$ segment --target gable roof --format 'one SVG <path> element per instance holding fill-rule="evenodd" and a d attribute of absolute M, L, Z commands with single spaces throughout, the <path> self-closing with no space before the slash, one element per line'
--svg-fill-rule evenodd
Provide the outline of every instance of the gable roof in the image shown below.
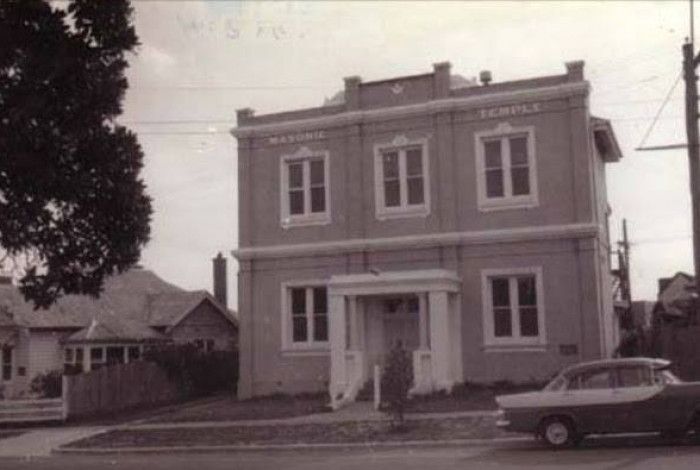
<path fill-rule="evenodd" d="M 106 279 L 103 291 L 98 299 L 89 296 L 69 295 L 60 299 L 46 310 L 35 310 L 32 302 L 27 302 L 17 288 L 11 285 L 0 285 L 0 326 L 16 326 L 29 328 L 80 329 L 70 338 L 88 338 L 91 334 L 97 339 L 116 338 L 141 340 L 158 339 L 151 327 L 172 327 L 184 318 L 203 301 L 210 301 L 233 325 L 237 323 L 232 313 L 222 306 L 207 291 L 187 291 L 164 281 L 151 271 L 143 269 L 134 269 Z M 94 320 L 98 325 L 88 331 Z"/>
<path fill-rule="evenodd" d="M 151 327 L 174 327 L 182 321 L 195 309 L 203 302 L 208 302 L 228 321 L 235 326 L 238 326 L 237 321 L 230 311 L 223 306 L 210 294 L 207 291 L 201 290 L 195 291 L 185 291 L 176 293 L 158 294 L 150 296 L 149 315 L 148 322 Z"/>
<path fill-rule="evenodd" d="M 63 341 L 64 343 L 81 342 L 79 343 L 91 342 L 95 343 L 104 342 L 114 342 L 125 341 L 142 342 L 163 341 L 167 338 L 154 330 L 150 328 L 144 328 L 142 324 L 135 324 L 131 321 L 126 319 L 120 319 L 119 321 L 103 319 L 93 319 L 88 326 L 74 333 Z"/>

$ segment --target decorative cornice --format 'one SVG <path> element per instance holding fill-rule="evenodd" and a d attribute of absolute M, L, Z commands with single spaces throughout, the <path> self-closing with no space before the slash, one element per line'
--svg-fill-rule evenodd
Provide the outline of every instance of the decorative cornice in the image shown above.
<path fill-rule="evenodd" d="M 523 90 L 496 92 L 483 95 L 460 97 L 451 97 L 414 104 L 367 110 L 353 110 L 331 115 L 261 124 L 246 125 L 231 129 L 231 134 L 238 138 L 252 137 L 257 135 L 345 126 L 358 123 L 366 123 L 408 117 L 413 115 L 430 114 L 498 104 L 520 100 L 536 100 L 551 99 L 579 94 L 586 94 L 589 90 L 589 83 L 584 81 Z"/>
<path fill-rule="evenodd" d="M 590 223 L 580 224 L 552 225 L 541 227 L 531 227 L 478 231 L 437 233 L 365 239 L 353 239 L 325 242 L 245 248 L 232 251 L 232 255 L 241 261 L 253 259 L 268 259 L 303 256 L 347 254 L 348 253 L 382 251 L 425 248 L 445 246 L 525 242 L 547 240 L 589 238 L 597 236 L 600 230 L 597 225 Z"/>

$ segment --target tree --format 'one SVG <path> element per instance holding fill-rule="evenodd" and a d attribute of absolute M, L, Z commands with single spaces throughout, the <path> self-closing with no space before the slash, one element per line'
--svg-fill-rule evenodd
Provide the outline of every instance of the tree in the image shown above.
<path fill-rule="evenodd" d="M 388 355 L 384 372 L 381 378 L 381 398 L 387 412 L 391 416 L 393 420 L 392 424 L 395 430 L 403 430 L 404 426 L 404 412 L 408 403 L 408 394 L 413 382 L 413 373 L 411 360 L 408 353 L 399 341 Z"/>
<path fill-rule="evenodd" d="M 72 0 L 67 4 L 51 4 L 42 0 L 1 0 L 0 5 L 0 246 L 4 256 L 22 264 L 19 290 L 38 307 L 47 307 L 63 294 L 100 294 L 105 277 L 126 270 L 137 262 L 150 233 L 151 200 L 139 175 L 143 165 L 143 153 L 134 133 L 114 121 L 122 111 L 122 101 L 127 87 L 125 54 L 135 50 L 138 40 L 131 21 L 132 9 L 128 0 Z"/>

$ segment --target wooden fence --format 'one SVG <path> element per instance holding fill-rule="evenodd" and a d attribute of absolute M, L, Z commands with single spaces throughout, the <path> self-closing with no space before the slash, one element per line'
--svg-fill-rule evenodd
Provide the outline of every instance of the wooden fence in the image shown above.
<path fill-rule="evenodd" d="M 176 385 L 170 381 L 164 371 L 154 363 L 141 361 L 111 366 L 93 371 L 76 375 L 63 375 L 63 401 L 65 409 L 65 415 L 67 419 L 92 415 L 111 414 L 120 411 L 153 405 L 157 405 L 176 401 L 179 397 L 179 392 Z"/>
<path fill-rule="evenodd" d="M 0 400 L 0 424 L 13 423 L 48 422 L 59 422 L 65 419 L 63 403 L 61 399 L 10 400 Z"/>

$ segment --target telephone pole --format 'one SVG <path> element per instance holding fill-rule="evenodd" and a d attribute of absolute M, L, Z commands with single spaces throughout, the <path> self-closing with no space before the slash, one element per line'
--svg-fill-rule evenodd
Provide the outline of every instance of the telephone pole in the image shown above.
<path fill-rule="evenodd" d="M 629 258 L 630 252 L 630 246 L 628 238 L 627 223 L 626 219 L 623 219 L 623 240 L 618 243 L 618 265 L 619 275 L 620 295 L 622 300 L 627 301 L 630 309 L 632 300 L 631 292 L 630 271 L 630 262 Z"/>
<path fill-rule="evenodd" d="M 695 294 L 700 296 L 700 183 L 698 179 L 699 152 L 700 148 L 698 130 L 698 94 L 696 69 L 700 61 L 700 56 L 695 55 L 693 42 L 683 44 L 683 75 L 685 83 L 686 125 L 690 185 L 692 209 L 693 250 L 694 256 Z M 695 301 L 696 318 L 700 317 L 700 302 Z"/>

